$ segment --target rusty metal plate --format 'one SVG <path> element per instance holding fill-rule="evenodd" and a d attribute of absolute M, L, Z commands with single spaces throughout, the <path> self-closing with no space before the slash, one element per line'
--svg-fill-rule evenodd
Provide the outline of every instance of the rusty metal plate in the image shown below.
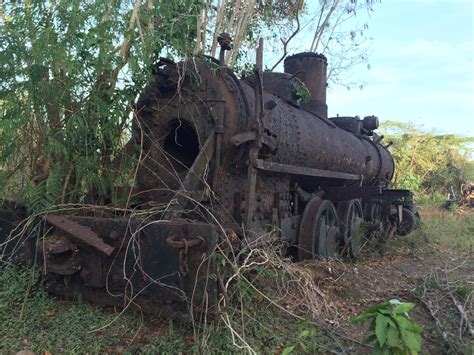
<path fill-rule="evenodd" d="M 75 239 L 85 243 L 91 246 L 95 249 L 109 256 L 111 255 L 114 249 L 113 247 L 105 243 L 102 239 L 97 236 L 97 233 L 94 232 L 87 227 L 75 222 L 74 221 L 63 216 L 48 215 L 44 218 L 48 223 L 54 226 L 68 235 Z"/>
<path fill-rule="evenodd" d="M 181 219 L 166 221 L 151 221 L 129 220 L 122 218 L 105 218 L 74 216 L 66 217 L 48 216 L 46 221 L 54 227 L 37 246 L 38 250 L 45 258 L 39 258 L 38 264 L 46 267 L 49 289 L 56 293 L 70 295 L 79 292 L 96 303 L 98 295 L 102 295 L 100 303 L 117 304 L 117 298 L 126 303 L 130 299 L 139 304 L 155 305 L 147 309 L 152 309 L 159 304 L 181 304 L 180 309 L 185 309 L 190 305 L 195 309 L 206 309 L 217 302 L 217 284 L 215 274 L 215 265 L 212 255 L 217 243 L 217 237 L 213 227 L 209 224 Z M 64 284 L 63 275 L 71 275 L 67 285 Z M 112 250 L 109 256 L 105 250 Z M 100 248 L 101 244 L 110 248 Z M 70 238 L 74 241 L 72 247 Z"/>
<path fill-rule="evenodd" d="M 197 305 L 203 306 L 206 301 L 212 304 L 216 302 L 216 290 L 215 278 L 211 275 L 215 273 L 215 266 L 211 255 L 216 246 L 217 238 L 212 225 L 204 223 L 182 220 L 174 220 L 170 221 L 161 221 L 149 225 L 141 231 L 140 240 L 140 258 L 144 272 L 148 280 L 155 283 L 146 289 L 149 294 L 160 294 L 163 289 L 175 290 L 177 295 L 187 302 Z"/>

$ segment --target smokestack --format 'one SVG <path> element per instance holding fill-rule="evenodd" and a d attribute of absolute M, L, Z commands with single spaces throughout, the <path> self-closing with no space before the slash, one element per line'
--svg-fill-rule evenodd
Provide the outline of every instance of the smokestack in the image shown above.
<path fill-rule="evenodd" d="M 326 89 L 327 83 L 326 79 L 327 75 L 327 58 L 323 55 L 310 52 L 304 52 L 287 57 L 284 62 L 284 72 L 294 76 L 301 80 L 306 86 L 310 95 L 310 101 L 301 105 L 301 107 L 325 119 L 328 119 L 326 99 Z"/>

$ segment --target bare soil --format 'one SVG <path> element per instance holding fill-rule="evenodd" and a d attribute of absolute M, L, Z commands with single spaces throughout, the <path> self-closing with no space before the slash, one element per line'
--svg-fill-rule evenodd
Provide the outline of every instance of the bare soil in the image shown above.
<path fill-rule="evenodd" d="M 311 262 L 306 266 L 314 272 L 315 282 L 333 303 L 337 313 L 336 320 L 332 317 L 328 320 L 329 330 L 346 339 L 354 339 L 352 351 L 366 354 L 370 349 L 360 344 L 366 335 L 366 328 L 355 325 L 350 321 L 352 317 L 361 313 L 371 305 L 392 299 L 415 303 L 416 307 L 410 313 L 414 321 L 423 325 L 423 348 L 425 353 L 457 353 L 474 354 L 474 338 L 470 336 L 465 324 L 461 325 L 460 313 L 452 298 L 453 297 L 463 306 L 467 316 L 472 321 L 474 317 L 472 290 L 474 285 L 474 259 L 471 250 L 455 250 L 428 243 L 414 247 L 401 239 L 391 244 L 385 256 L 379 256 L 374 253 L 349 264 L 338 261 L 318 262 Z"/>

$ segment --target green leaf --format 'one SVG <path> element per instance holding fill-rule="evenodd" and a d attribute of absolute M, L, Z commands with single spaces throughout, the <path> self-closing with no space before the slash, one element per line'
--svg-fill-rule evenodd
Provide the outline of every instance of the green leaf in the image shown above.
<path fill-rule="evenodd" d="M 414 352 L 418 352 L 421 351 L 421 336 L 412 332 L 407 330 L 401 329 L 401 336 L 404 343 L 410 350 Z"/>
<path fill-rule="evenodd" d="M 382 355 L 382 349 L 378 343 L 376 342 L 374 345 L 373 352 L 372 350 L 372 355 Z"/>
<path fill-rule="evenodd" d="M 375 328 L 376 320 L 377 319 L 373 318 L 372 321 L 369 326 L 368 330 L 371 332 L 375 332 Z"/>
<path fill-rule="evenodd" d="M 405 313 L 409 311 L 416 306 L 412 303 L 403 303 L 399 305 L 398 305 L 393 308 L 393 313 L 396 314 L 401 314 Z"/>
<path fill-rule="evenodd" d="M 307 330 L 303 330 L 299 335 L 299 337 L 306 337 L 310 335 L 310 331 L 306 329 Z"/>
<path fill-rule="evenodd" d="M 291 346 L 284 348 L 281 354 L 282 355 L 287 355 L 292 353 L 295 347 L 296 346 Z"/>
<path fill-rule="evenodd" d="M 402 329 L 412 331 L 414 330 L 413 325 L 413 323 L 405 317 L 403 316 L 396 316 L 395 319 L 400 329 Z"/>
<path fill-rule="evenodd" d="M 377 312 L 378 311 L 374 310 L 369 309 L 367 310 L 361 314 L 352 318 L 352 322 L 357 323 L 358 323 L 370 318 L 374 318 L 376 316 Z"/>
<path fill-rule="evenodd" d="M 385 317 L 387 318 L 387 320 L 388 324 L 392 327 L 395 327 L 396 329 L 396 323 L 391 314 L 390 316 Z"/>
<path fill-rule="evenodd" d="M 385 343 L 387 335 L 387 328 L 388 324 L 387 317 L 382 314 L 379 313 L 376 318 L 375 334 L 376 334 L 378 340 L 380 345 L 383 346 Z"/>
<path fill-rule="evenodd" d="M 423 327 L 422 326 L 416 323 L 412 323 L 413 327 L 413 331 L 416 333 L 421 333 L 423 329 Z"/>
<path fill-rule="evenodd" d="M 375 305 L 366 310 L 364 313 L 373 313 L 382 309 L 388 309 L 389 304 L 388 302 L 384 302 Z"/>
<path fill-rule="evenodd" d="M 305 344 L 303 342 L 299 342 L 299 345 L 303 352 L 307 352 L 307 348 Z"/>
<path fill-rule="evenodd" d="M 389 303 L 387 302 L 382 302 L 384 303 L 377 304 L 369 308 L 364 312 L 361 314 L 357 316 L 352 318 L 352 322 L 356 322 L 354 323 L 360 322 L 369 318 L 372 318 L 376 316 L 378 310 L 384 310 L 382 309 L 388 310 L 388 307 Z"/>
<path fill-rule="evenodd" d="M 361 314 L 352 318 L 351 321 L 355 323 L 359 323 L 365 320 L 374 316 L 376 314 L 374 313 L 369 313 L 365 312 Z"/>
<path fill-rule="evenodd" d="M 391 347 L 395 347 L 399 348 L 400 346 L 400 336 L 399 332 L 396 328 L 392 327 L 389 327 L 387 331 L 387 344 Z"/>

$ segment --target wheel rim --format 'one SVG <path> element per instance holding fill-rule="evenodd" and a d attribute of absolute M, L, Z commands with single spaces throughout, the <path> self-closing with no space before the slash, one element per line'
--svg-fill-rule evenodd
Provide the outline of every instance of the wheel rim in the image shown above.
<path fill-rule="evenodd" d="M 411 233 L 416 227 L 416 218 L 413 212 L 406 208 L 403 208 L 402 213 L 402 221 L 399 226 L 397 233 L 398 235 L 405 236 Z"/>
<path fill-rule="evenodd" d="M 382 204 L 379 202 L 374 202 L 372 206 L 371 217 L 372 221 L 379 222 L 383 221 L 382 220 Z"/>
<path fill-rule="evenodd" d="M 355 202 L 351 203 L 349 214 L 349 220 L 347 234 L 347 240 L 346 242 L 349 246 L 352 257 L 357 257 L 360 253 L 363 233 L 362 229 L 363 215 L 362 207 L 358 201 L 353 201 Z"/>

